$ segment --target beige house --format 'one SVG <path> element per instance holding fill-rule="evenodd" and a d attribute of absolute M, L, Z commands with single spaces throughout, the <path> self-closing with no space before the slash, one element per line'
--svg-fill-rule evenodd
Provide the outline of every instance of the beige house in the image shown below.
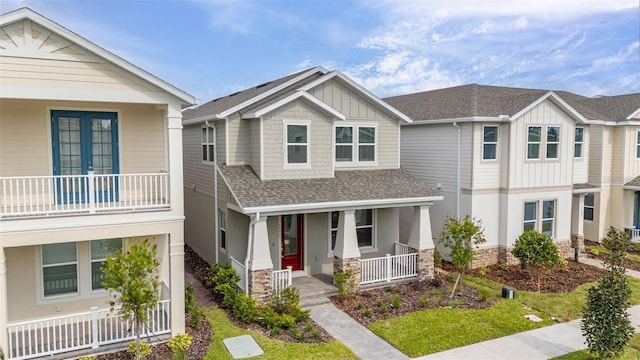
<path fill-rule="evenodd" d="M 108 254 L 125 249 L 133 242 L 148 239 L 157 245 L 160 260 L 161 300 L 152 313 L 143 336 L 184 333 L 182 130 L 182 107 L 194 104 L 193 97 L 29 9 L 23 8 L 0 16 L 0 345 L 8 359 L 24 359 L 86 349 L 90 351 L 104 345 L 129 340 L 135 335 L 117 314 L 109 314 L 108 296 L 102 287 L 100 267 Z"/>
<path fill-rule="evenodd" d="M 238 285 L 262 301 L 291 281 L 291 277 L 313 276 L 353 268 L 358 283 L 365 284 L 411 277 L 429 277 L 433 275 L 433 248 L 429 208 L 442 197 L 399 167 L 400 123 L 410 123 L 409 118 L 368 91 L 340 72 L 315 67 L 184 110 L 184 137 L 186 242 L 209 263 L 231 264 L 243 278 Z M 402 206 L 413 209 L 412 230 L 401 237 L 399 213 Z"/>
<path fill-rule="evenodd" d="M 389 98 L 384 100 L 415 120 L 411 123 L 403 124 L 401 131 L 401 166 L 439 191 L 445 200 L 433 205 L 432 214 L 434 235 L 440 232 L 445 216 L 461 217 L 468 214 L 482 221 L 487 242 L 480 246 L 472 265 L 476 267 L 502 262 L 515 262 L 511 250 L 518 236 L 528 229 L 534 229 L 549 235 L 559 247 L 562 256 L 567 257 L 573 255 L 572 246 L 579 247 L 584 238 L 583 221 L 583 207 L 585 194 L 600 192 L 599 186 L 589 183 L 590 140 L 593 136 L 590 122 L 568 102 L 564 93 L 544 90 L 498 87 L 473 84 Z"/>

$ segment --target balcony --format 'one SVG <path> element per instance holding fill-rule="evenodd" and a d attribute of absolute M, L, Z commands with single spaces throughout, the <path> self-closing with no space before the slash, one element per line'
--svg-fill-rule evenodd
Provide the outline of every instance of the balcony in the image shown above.
<path fill-rule="evenodd" d="M 629 228 L 625 228 L 625 230 L 629 235 L 630 241 L 633 243 L 640 243 L 640 229 L 628 227 Z"/>
<path fill-rule="evenodd" d="M 47 216 L 123 212 L 130 211 L 145 211 L 170 209 L 169 186 L 169 173 L 115 174 L 96 174 L 90 172 L 86 175 L 65 175 L 14 177 L 0 177 L 0 219 Z"/>

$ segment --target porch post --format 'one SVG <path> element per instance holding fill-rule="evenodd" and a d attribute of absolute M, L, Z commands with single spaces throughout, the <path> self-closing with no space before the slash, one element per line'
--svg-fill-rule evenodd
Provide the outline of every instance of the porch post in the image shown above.
<path fill-rule="evenodd" d="M 361 272 L 360 259 L 361 255 L 358 247 L 355 216 L 355 210 L 346 210 L 341 212 L 339 217 L 337 235 L 334 250 L 334 274 L 342 272 L 349 269 L 353 270 L 354 274 L 354 279 L 356 283 L 356 288 L 359 287 Z"/>
<path fill-rule="evenodd" d="M 0 343 L 0 347 L 3 351 L 5 353 L 5 357 L 10 354 L 7 354 L 8 348 L 8 341 L 7 326 L 8 320 L 7 316 L 8 312 L 7 305 L 7 294 L 6 271 L 6 261 L 4 253 L 4 249 L 0 242 L 0 335 Z"/>
<path fill-rule="evenodd" d="M 407 245 L 417 254 L 417 268 L 419 281 L 423 281 L 434 277 L 434 260 L 433 258 L 435 246 L 433 240 L 431 228 L 429 206 L 415 206 L 413 210 L 413 216 L 410 237 Z"/>
<path fill-rule="evenodd" d="M 170 308 L 171 318 L 171 334 L 174 335 L 185 332 L 185 320 L 184 277 L 184 246 L 183 225 L 181 221 L 178 231 L 168 234 L 169 238 L 170 284 L 170 296 L 171 304 Z"/>
<path fill-rule="evenodd" d="M 572 248 L 576 248 L 580 251 L 584 250 L 584 205 L 585 193 L 579 194 L 574 194 L 572 203 L 571 224 L 571 244 Z"/>
<path fill-rule="evenodd" d="M 183 175 L 183 167 L 182 148 L 183 144 L 182 137 L 182 116 L 180 106 L 169 104 L 167 111 L 168 141 L 167 153 L 167 163 L 169 175 L 169 198 L 172 211 L 176 213 L 180 216 L 184 215 Z"/>
<path fill-rule="evenodd" d="M 249 230 L 252 234 L 253 239 L 250 250 L 249 274 L 249 294 L 256 298 L 259 303 L 264 303 L 270 300 L 272 293 L 272 285 L 271 281 L 273 266 L 270 251 L 266 216 L 261 216 L 254 221 Z"/>

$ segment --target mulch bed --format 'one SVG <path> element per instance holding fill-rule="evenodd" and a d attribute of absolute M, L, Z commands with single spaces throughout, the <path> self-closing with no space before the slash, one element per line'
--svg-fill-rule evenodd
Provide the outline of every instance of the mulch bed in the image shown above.
<path fill-rule="evenodd" d="M 637 270 L 635 271 L 640 271 L 640 262 L 631 260 L 626 258 L 625 267 L 628 269 Z M 594 258 L 603 261 L 607 259 L 608 255 L 601 252 L 597 254 L 597 255 L 587 250 L 586 253 L 590 258 Z M 632 246 L 628 249 L 627 253 L 640 256 L 640 246 L 637 244 L 632 244 Z M 585 247 L 596 247 L 602 244 L 593 241 L 585 240 Z"/>

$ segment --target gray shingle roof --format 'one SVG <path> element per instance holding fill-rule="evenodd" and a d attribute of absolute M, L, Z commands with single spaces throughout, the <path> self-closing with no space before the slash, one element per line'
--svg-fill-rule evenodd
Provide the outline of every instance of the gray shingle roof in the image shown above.
<path fill-rule="evenodd" d="M 183 113 L 183 120 L 188 120 L 214 114 L 218 114 L 234 107 L 248 100 L 260 95 L 281 85 L 312 69 L 311 68 L 259 85 L 222 97 L 218 98 L 197 106 L 187 109 Z M 312 80 L 322 75 L 318 73 L 316 76 L 311 77 Z M 307 82 L 311 80 L 307 79 L 304 81 Z M 295 87 L 296 85 L 291 86 Z"/>
<path fill-rule="evenodd" d="M 248 208 L 311 204 L 322 204 L 367 201 L 374 202 L 378 200 L 382 203 L 389 200 L 402 199 L 418 199 L 425 202 L 430 201 L 439 196 L 436 191 L 402 169 L 339 171 L 335 171 L 335 176 L 331 178 L 276 180 L 261 181 L 250 166 L 234 166 L 220 165 L 221 173 L 242 208 Z"/>
<path fill-rule="evenodd" d="M 599 192 L 600 188 L 599 186 L 587 183 L 582 183 L 578 184 L 573 184 L 573 190 L 582 190 L 582 191 L 586 190 L 597 189 Z"/>
<path fill-rule="evenodd" d="M 640 187 L 640 176 L 638 176 L 625 184 L 625 186 L 636 187 Z"/>
<path fill-rule="evenodd" d="M 451 119 L 469 117 L 496 117 L 500 115 L 514 115 L 551 90 L 504 87 L 472 84 L 417 93 L 382 99 L 415 120 L 426 120 Z M 621 121 L 640 108 L 640 93 L 624 95 L 592 98 L 564 91 L 553 91 L 577 111 L 587 118 L 610 121 Z"/>

